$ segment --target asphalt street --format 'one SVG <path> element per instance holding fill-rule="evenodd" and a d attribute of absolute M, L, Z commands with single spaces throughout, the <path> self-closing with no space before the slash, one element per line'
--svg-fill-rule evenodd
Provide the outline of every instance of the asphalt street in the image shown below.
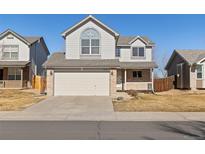
<path fill-rule="evenodd" d="M 58 139 L 63 140 L 67 139 L 97 140 L 126 140 L 124 139 L 133 140 L 146 140 L 144 139 L 153 140 L 157 139 L 160 140 L 186 140 L 201 139 L 205 139 L 205 122 L 195 121 L 171 121 L 167 122 L 163 121 L 140 121 L 136 122 L 132 121 L 86 121 L 0 121 L 0 139 L 9 139 L 22 140 L 29 139 L 34 140 L 38 139 L 39 140 L 50 139 L 54 140 Z"/>

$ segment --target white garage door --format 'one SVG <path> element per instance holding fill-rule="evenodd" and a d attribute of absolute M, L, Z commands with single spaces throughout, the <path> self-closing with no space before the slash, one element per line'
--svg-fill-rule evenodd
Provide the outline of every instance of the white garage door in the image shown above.
<path fill-rule="evenodd" d="M 65 73 L 56 72 L 54 78 L 54 95 L 57 96 L 63 96 L 67 95 L 72 96 L 109 96 L 109 74 L 108 72 L 90 73 Z"/>

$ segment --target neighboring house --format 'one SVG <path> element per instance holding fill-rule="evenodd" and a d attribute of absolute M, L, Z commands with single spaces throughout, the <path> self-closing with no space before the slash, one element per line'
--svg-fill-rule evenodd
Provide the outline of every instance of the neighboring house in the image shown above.
<path fill-rule="evenodd" d="M 205 88 L 205 80 L 204 76 L 205 68 L 205 50 L 174 50 L 174 51 L 165 68 L 167 70 L 168 76 L 176 75 L 176 88 L 183 89 L 193 89 L 193 90 L 197 89 L 201 89 Z"/>
<path fill-rule="evenodd" d="M 44 41 L 43 37 L 24 37 L 20 35 L 9 29 L 0 34 L 0 88 L 30 88 L 32 85 L 32 77 L 35 75 L 43 75 L 44 68 L 43 70 L 42 65 L 45 61 L 46 61 L 49 54 L 49 51 Z"/>
<path fill-rule="evenodd" d="M 47 95 L 86 95 L 90 96 L 94 95 L 101 96 L 106 96 L 113 95 L 118 90 L 138 90 L 142 91 L 153 90 L 153 70 L 156 66 L 152 57 L 152 51 L 154 43 L 146 37 L 137 36 L 131 37 L 127 37 L 121 36 L 116 32 L 92 16 L 89 16 L 84 19 L 72 27 L 64 31 L 62 35 L 65 40 L 65 52 L 53 54 L 44 65 L 47 70 Z"/>

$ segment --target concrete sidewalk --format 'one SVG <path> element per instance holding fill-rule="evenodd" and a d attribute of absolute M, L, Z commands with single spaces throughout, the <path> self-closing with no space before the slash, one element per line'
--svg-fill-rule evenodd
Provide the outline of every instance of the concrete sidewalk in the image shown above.
<path fill-rule="evenodd" d="M 31 112 L 20 111 L 16 112 L 0 112 L 0 120 L 41 120 L 39 121 L 47 120 L 54 121 L 52 120 L 67 121 L 205 121 L 205 112 L 115 112 L 107 114 L 96 113 L 90 114 L 89 115 L 82 112 L 83 113 L 74 114 L 70 113 L 64 114 L 66 113 L 41 113 Z"/>
<path fill-rule="evenodd" d="M 44 120 L 48 120 L 53 121 L 53 120 L 66 121 L 205 121 L 205 112 L 114 112 L 112 103 L 112 99 L 109 97 L 81 97 L 51 97 L 22 111 L 0 112 L 0 120 L 40 120 L 40 121 Z"/>

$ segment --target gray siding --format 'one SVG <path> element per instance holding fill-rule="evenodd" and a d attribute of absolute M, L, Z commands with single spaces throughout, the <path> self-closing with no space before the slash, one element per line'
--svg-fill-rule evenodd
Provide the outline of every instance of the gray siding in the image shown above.
<path fill-rule="evenodd" d="M 44 48 L 41 42 L 36 42 L 36 43 L 32 45 L 30 50 L 31 52 L 31 58 L 30 56 L 31 65 L 32 73 L 36 75 L 42 75 L 43 73 L 43 69 L 42 64 L 46 61 L 48 56 L 47 53 Z"/>
<path fill-rule="evenodd" d="M 168 76 L 177 75 L 177 64 L 183 63 L 183 67 L 182 74 L 183 72 L 182 78 L 182 82 L 184 83 L 179 82 L 181 81 L 180 76 L 179 78 L 178 76 L 176 81 L 178 84 L 177 83 L 178 87 L 176 88 L 180 88 L 179 83 L 184 85 L 182 86 L 184 87 L 181 87 L 186 89 L 190 88 L 190 67 L 186 61 L 177 54 L 176 54 L 172 60 L 172 61 L 167 69 L 167 72 Z"/>
<path fill-rule="evenodd" d="M 183 59 L 177 54 L 176 54 L 172 60 L 172 61 L 167 69 L 167 72 L 168 76 L 177 75 L 177 64 L 181 63 L 185 63 L 187 62 Z"/>

